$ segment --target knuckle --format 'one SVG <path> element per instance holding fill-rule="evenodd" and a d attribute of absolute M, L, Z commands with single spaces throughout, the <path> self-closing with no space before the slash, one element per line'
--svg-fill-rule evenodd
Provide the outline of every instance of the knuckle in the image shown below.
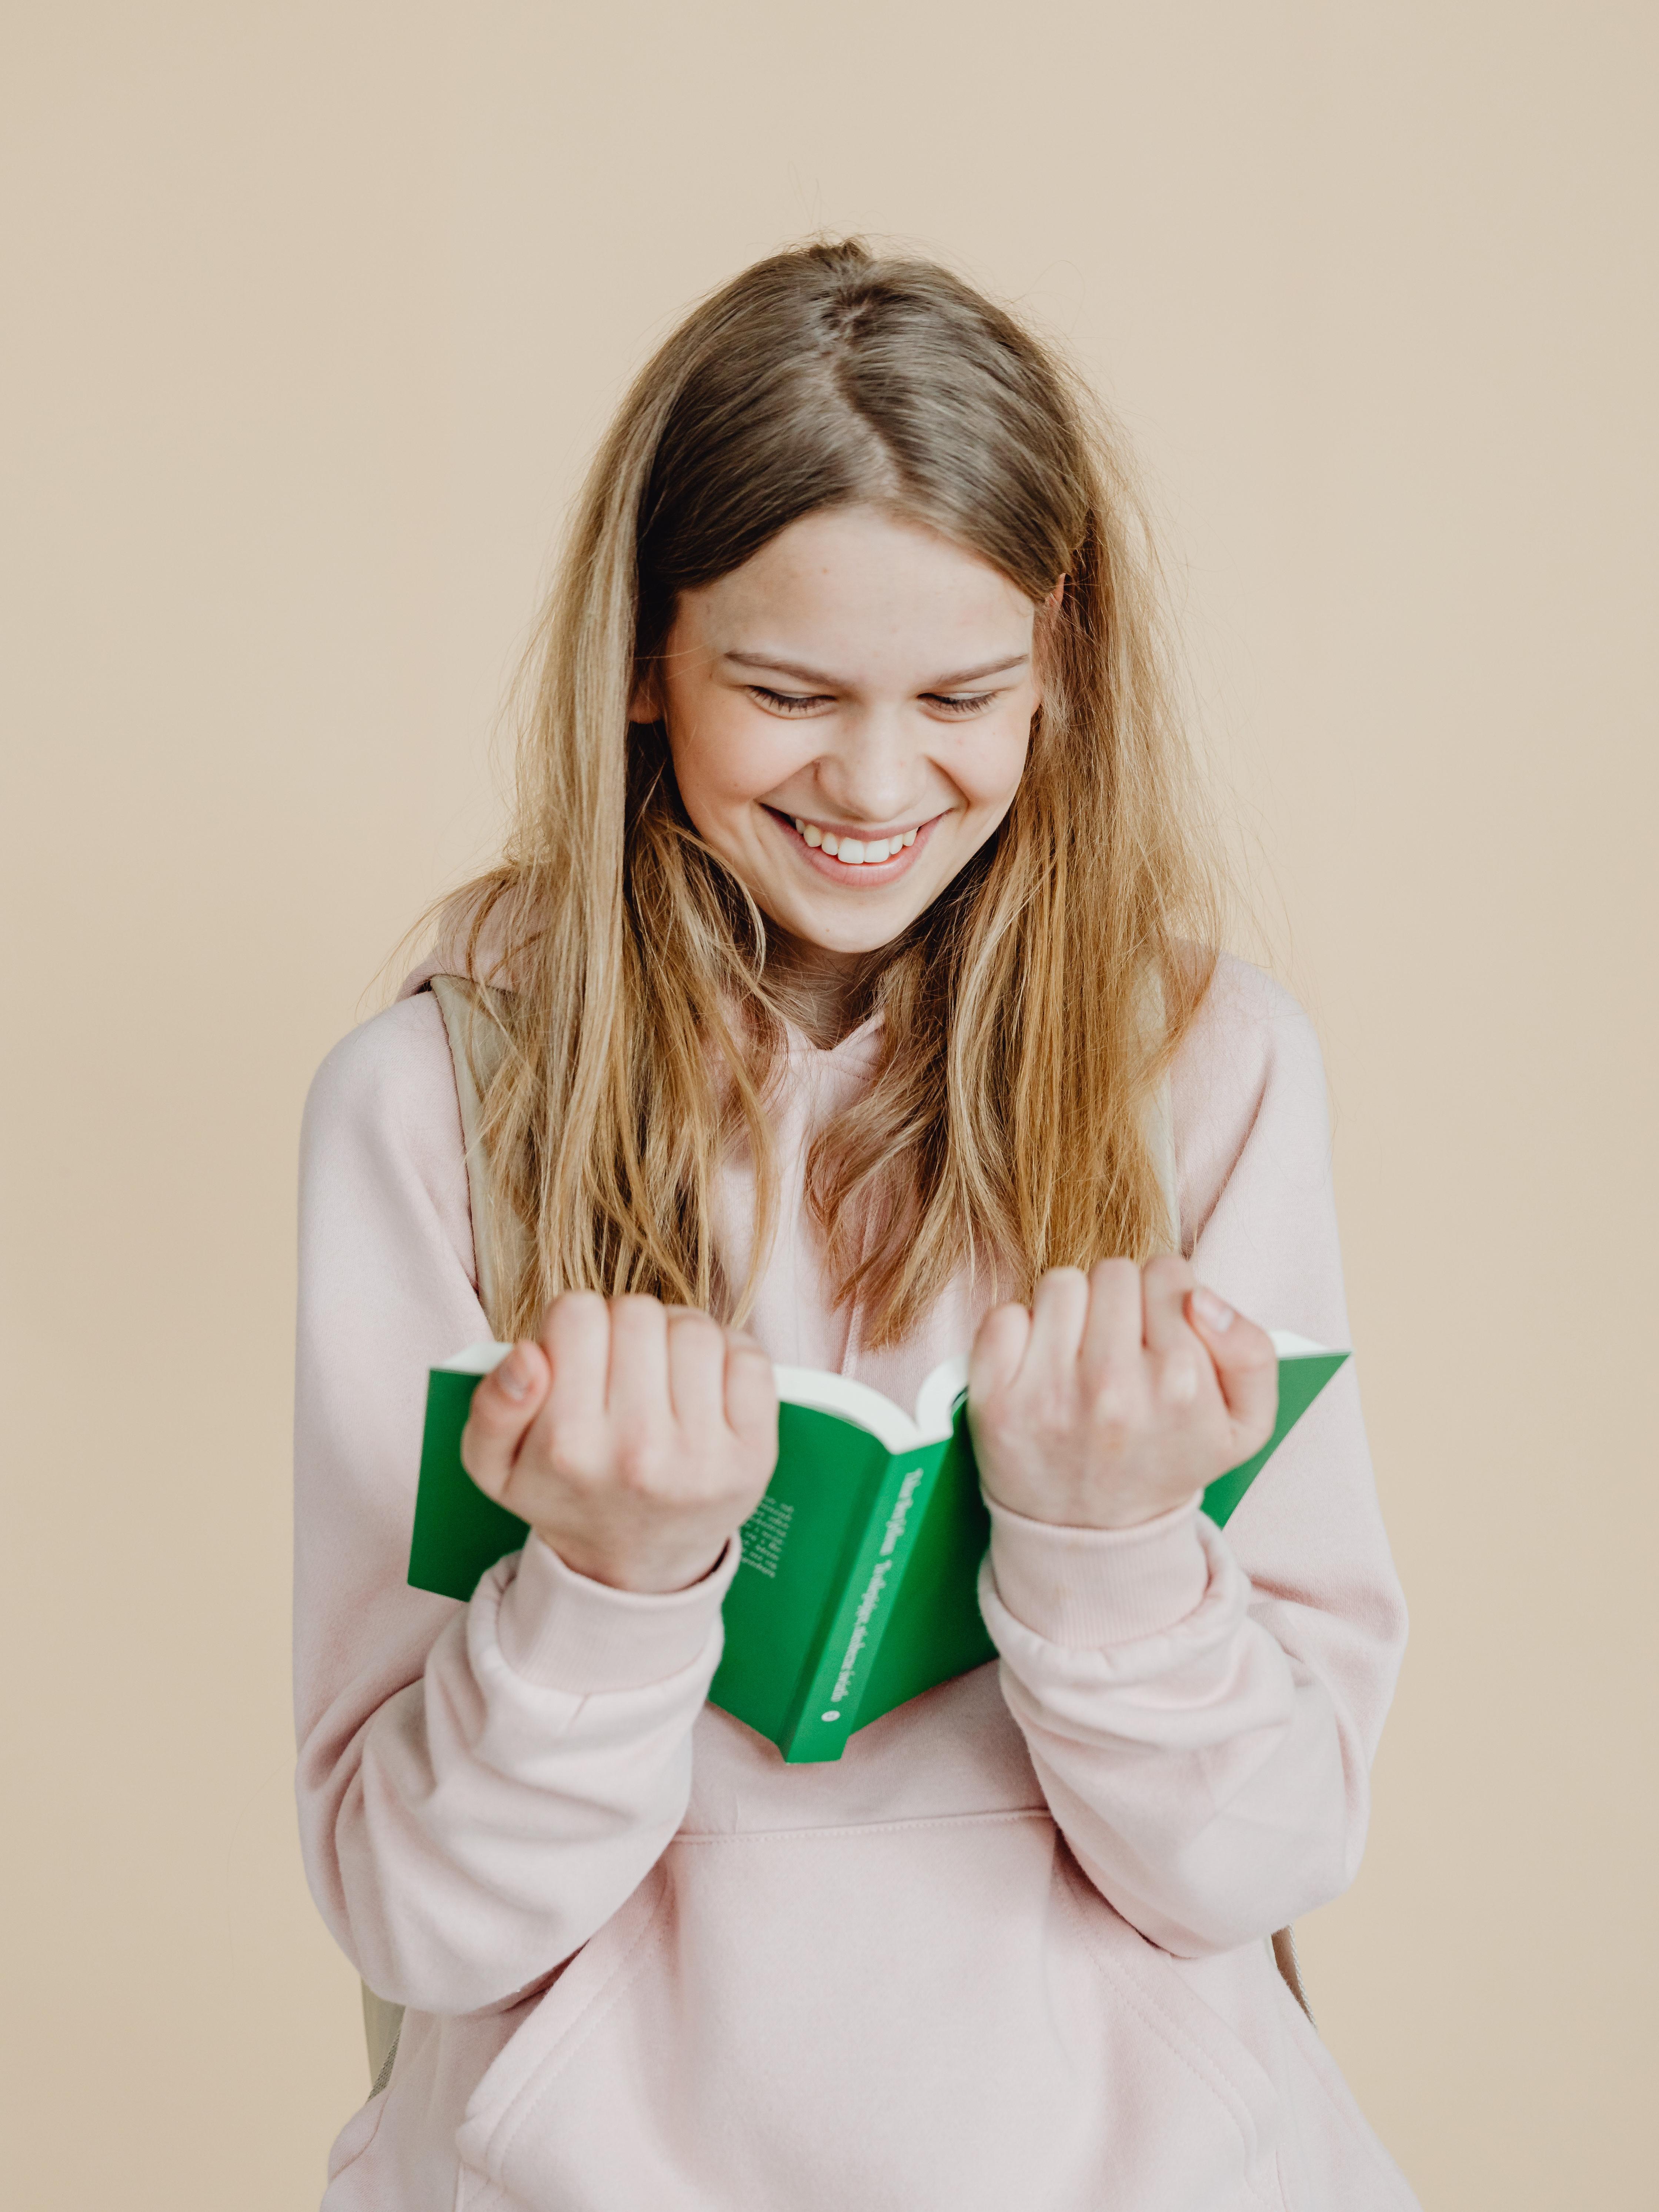
<path fill-rule="evenodd" d="M 698 1313 L 688 1313 L 671 1318 L 669 1328 L 671 1340 L 678 1355 L 688 1355 L 708 1366 L 724 1361 L 726 1343 L 719 1325 L 708 1316 Z"/>
<path fill-rule="evenodd" d="M 629 1420 L 617 1428 L 614 1442 L 614 1462 L 619 1480 L 629 1488 L 643 1491 L 655 1488 L 662 1478 L 665 1459 L 660 1434 L 655 1424 L 646 1420 Z"/>
<path fill-rule="evenodd" d="M 1091 1268 L 1088 1279 L 1089 1304 L 1097 1318 L 1103 1309 L 1108 1316 L 1124 1314 L 1140 1304 L 1141 1285 L 1139 1270 L 1131 1260 L 1114 1257 L 1100 1261 Z"/>
<path fill-rule="evenodd" d="M 1127 1432 L 1139 1425 L 1144 1414 L 1143 1393 L 1126 1377 L 1109 1376 L 1097 1384 L 1091 1396 L 1088 1407 L 1090 1425 L 1098 1431 Z"/>
<path fill-rule="evenodd" d="M 1159 1254 L 1147 1262 L 1144 1273 L 1146 1280 L 1159 1288 L 1186 1287 L 1194 1278 L 1190 1262 L 1177 1254 Z"/>
<path fill-rule="evenodd" d="M 1147 1424 L 1139 1414 L 1108 1413 L 1088 1423 L 1080 1439 L 1091 1456 L 1100 1455 L 1109 1460 L 1134 1453 L 1145 1439 Z"/>
<path fill-rule="evenodd" d="M 605 1438 L 590 1425 L 565 1423 L 540 1437 L 533 1437 L 520 1463 L 572 1489 L 586 1492 L 602 1484 L 609 1461 Z"/>
<path fill-rule="evenodd" d="M 1161 1361 L 1158 1376 L 1158 1395 L 1166 1406 L 1186 1407 L 1195 1401 L 1200 1392 L 1203 1374 L 1200 1360 L 1194 1352 L 1182 1346 L 1168 1352 Z"/>
<path fill-rule="evenodd" d="M 1034 1320 L 1039 1311 L 1052 1314 L 1056 1311 L 1063 1312 L 1085 1304 L 1089 1293 L 1089 1278 L 1079 1267 L 1067 1266 L 1048 1269 L 1036 1285 L 1032 1309 Z"/>
<path fill-rule="evenodd" d="M 561 1292 L 548 1306 L 540 1339 L 550 1355 L 554 1346 L 562 1343 L 568 1352 L 585 1346 L 592 1346 L 609 1329 L 606 1304 L 598 1293 L 578 1289 Z"/>

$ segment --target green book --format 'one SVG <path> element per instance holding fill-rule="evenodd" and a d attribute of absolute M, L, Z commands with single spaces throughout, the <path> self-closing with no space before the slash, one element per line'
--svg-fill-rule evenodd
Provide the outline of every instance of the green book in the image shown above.
<path fill-rule="evenodd" d="M 966 1358 L 939 1367 L 923 1384 L 914 1418 L 869 1386 L 836 1375 L 780 1366 L 779 1458 L 765 1496 L 741 1529 L 741 1563 L 724 1602 L 725 1650 L 709 1699 L 770 1740 L 790 1764 L 838 1760 L 851 1734 L 910 1698 L 996 1656 L 979 1610 L 975 1584 L 990 1532 L 966 1424 Z M 474 1389 L 508 1348 L 484 1342 L 430 1370 L 422 1453 L 408 1575 L 410 1585 L 466 1601 L 489 1567 L 524 1544 L 527 1524 L 481 1492 L 463 1470 L 459 1449 Z M 1279 1332 L 1279 1405 L 1273 1434 L 1261 1451 L 1206 1489 L 1203 1509 L 1223 1526 L 1267 1459 L 1349 1355 Z"/>

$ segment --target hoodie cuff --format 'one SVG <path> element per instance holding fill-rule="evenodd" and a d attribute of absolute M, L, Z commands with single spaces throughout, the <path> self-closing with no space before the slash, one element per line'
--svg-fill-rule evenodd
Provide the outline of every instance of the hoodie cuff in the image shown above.
<path fill-rule="evenodd" d="M 1090 1650 L 1127 1644 L 1170 1630 L 1197 1609 L 1209 1587 L 1209 1563 L 1196 1527 L 1200 1492 L 1188 1502 L 1149 1522 L 1127 1528 L 1105 1529 L 1064 1527 L 1034 1521 L 987 1500 L 992 1523 L 990 1564 L 997 1594 L 1009 1613 L 1031 1632 L 1056 1645 Z"/>
<path fill-rule="evenodd" d="M 644 1688 L 683 1673 L 705 1656 L 718 1629 L 721 1602 L 741 1556 L 733 1537 L 708 1575 L 686 1589 L 664 1595 L 627 1592 L 574 1572 L 539 1536 L 531 1534 L 520 1557 L 516 1571 L 502 1595 L 497 1618 L 497 1641 L 502 1656 L 511 1670 L 539 1686 L 582 1695 Z"/>

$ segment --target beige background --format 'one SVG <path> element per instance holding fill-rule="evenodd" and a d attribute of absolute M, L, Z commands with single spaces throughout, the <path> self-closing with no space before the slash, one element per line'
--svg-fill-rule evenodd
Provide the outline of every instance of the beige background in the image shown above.
<path fill-rule="evenodd" d="M 1040 11 L 964 0 L 617 5 L 13 4 L 4 30 L 5 864 L 6 1506 L 6 2196 L 19 2207 L 272 2212 L 315 2203 L 329 2138 L 365 2089 L 354 1984 L 305 1896 L 289 1810 L 288 1445 L 294 1145 L 306 1082 L 420 907 L 488 853 L 497 816 L 489 732 L 563 501 L 624 375 L 691 295 L 812 225 L 866 227 L 942 250 L 1065 336 L 1123 410 L 1155 479 L 1178 564 L 1206 739 L 1229 785 L 1279 966 L 1312 1006 L 1328 1047 L 1354 1322 L 1383 1494 L 1416 1621 L 1359 1885 L 1304 1931 L 1322 2028 L 1429 2208 L 1651 2204 L 1653 957 L 1654 665 L 1653 10 L 1638 5 L 1068 1 Z"/>

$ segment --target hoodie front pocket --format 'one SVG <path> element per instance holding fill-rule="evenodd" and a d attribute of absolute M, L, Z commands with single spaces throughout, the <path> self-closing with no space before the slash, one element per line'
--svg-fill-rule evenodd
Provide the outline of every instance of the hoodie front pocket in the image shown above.
<path fill-rule="evenodd" d="M 1083 1925 L 1111 1910 L 1077 1896 L 1047 1815 L 998 1814 L 826 1831 L 788 1831 L 678 1842 L 574 1988 L 556 1990 L 480 2089 L 462 2140 L 470 2166 L 525 2212 L 606 2212 L 636 2204 L 663 2212 L 1098 2212 L 1104 2204 L 1156 2212 L 1279 2212 L 1274 2095 L 1197 1999 L 1115 1958 L 1109 1924 L 1101 1949 Z"/>
<path fill-rule="evenodd" d="M 1112 1992 L 1117 2007 L 1139 2021 L 1146 2034 L 1163 2044 L 1231 2118 L 1238 2133 L 1248 2181 L 1269 2205 L 1283 2204 L 1277 2152 L 1283 2117 L 1279 2094 L 1268 2073 L 1213 2010 L 1187 1986 L 1171 1960 L 1126 1922 L 1094 1887 L 1063 1844 L 1056 1851 L 1055 1887 L 1081 1944 Z"/>
<path fill-rule="evenodd" d="M 668 1883 L 659 1860 L 621 1908 L 574 1957 L 483 2074 L 470 2097 L 456 2142 L 462 2166 L 483 2173 L 498 2166 L 528 2109 L 544 2090 L 549 2077 L 586 2041 L 651 1956 L 666 1900 Z"/>

